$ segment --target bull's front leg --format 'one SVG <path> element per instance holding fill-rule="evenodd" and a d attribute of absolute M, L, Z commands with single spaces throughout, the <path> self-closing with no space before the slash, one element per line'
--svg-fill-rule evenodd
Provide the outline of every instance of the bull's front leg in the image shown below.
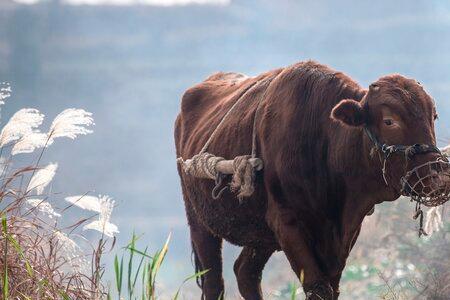
<path fill-rule="evenodd" d="M 285 254 L 293 270 L 301 282 L 308 300 L 332 300 L 337 298 L 333 296 L 333 289 L 330 283 L 330 279 L 321 270 L 317 262 L 315 253 L 313 251 L 306 235 L 307 230 L 302 230 L 302 225 L 298 222 L 296 217 L 290 209 L 284 208 L 272 199 L 269 198 L 267 218 L 267 222 L 275 234 L 281 247 Z"/>

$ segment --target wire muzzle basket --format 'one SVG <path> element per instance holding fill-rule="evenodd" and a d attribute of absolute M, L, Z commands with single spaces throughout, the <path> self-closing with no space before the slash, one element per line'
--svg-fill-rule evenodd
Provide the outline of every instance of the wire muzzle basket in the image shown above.
<path fill-rule="evenodd" d="M 450 198 L 450 164 L 446 158 L 439 158 L 438 160 L 425 163 L 414 168 L 408 172 L 406 174 L 401 180 L 402 188 L 402 194 L 409 197 L 413 200 L 428 207 L 433 207 L 441 205 L 448 201 Z"/>

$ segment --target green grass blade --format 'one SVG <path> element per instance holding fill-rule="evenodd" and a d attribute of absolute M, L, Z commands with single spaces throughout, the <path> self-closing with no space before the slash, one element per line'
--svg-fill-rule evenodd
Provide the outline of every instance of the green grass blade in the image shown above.
<path fill-rule="evenodd" d="M 131 277 L 132 279 L 133 261 L 134 253 L 133 251 L 129 251 L 129 257 L 127 275 L 128 290 L 129 298 L 131 300 L 132 298 L 133 292 L 132 288 L 132 284 Z M 136 235 L 133 231 L 132 238 L 132 239 L 129 245 L 129 247 L 133 248 L 134 250 L 137 237 L 136 239 Z"/>
<path fill-rule="evenodd" d="M 153 263 L 149 263 L 147 267 L 148 267 L 147 274 L 148 274 L 146 286 L 147 292 L 147 299 L 151 299 L 153 297 L 154 291 L 152 283 L 153 282 L 152 271 L 152 266 L 154 265 L 154 261 L 151 262 Z"/>
<path fill-rule="evenodd" d="M 119 299 L 120 299 L 122 290 L 123 272 L 123 255 L 122 255 L 120 263 L 120 266 L 119 264 L 118 257 L 116 254 L 114 261 L 114 269 L 116 281 L 116 286 L 118 294 Z"/>
<path fill-rule="evenodd" d="M 119 272 L 120 270 L 119 275 L 121 276 L 119 276 L 121 287 L 121 292 L 122 290 L 123 275 L 124 269 L 124 258 L 122 254 L 121 258 Z"/>
<path fill-rule="evenodd" d="M 22 297 L 24 298 L 22 299 L 29 300 L 34 300 L 32 299 L 28 296 L 22 293 L 23 292 L 18 292 L 21 296 Z"/>
<path fill-rule="evenodd" d="M 7 230 L 7 222 L 6 215 L 3 214 L 2 217 L 2 228 L 4 235 L 6 235 L 8 231 Z"/>
<path fill-rule="evenodd" d="M 208 269 L 206 270 L 200 271 L 186 278 L 182 283 L 178 289 L 174 297 L 173 296 L 173 300 L 177 300 L 181 291 L 182 288 L 185 283 L 193 279 L 199 278 L 200 277 L 207 273 L 210 270 Z"/>
<path fill-rule="evenodd" d="M 290 285 L 290 298 L 291 300 L 295 300 L 296 298 L 296 296 L 297 288 L 295 283 L 294 283 Z"/>
<path fill-rule="evenodd" d="M 144 266 L 142 274 L 142 291 L 141 300 L 145 300 L 145 286 L 147 270 L 146 265 L 144 262 Z"/>
<path fill-rule="evenodd" d="M 8 270 L 6 267 L 4 272 L 3 279 L 3 299 L 8 299 L 9 295 L 9 285 Z"/>
<path fill-rule="evenodd" d="M 3 299 L 8 299 L 9 295 L 9 280 L 8 275 L 7 256 L 8 244 L 8 240 L 7 236 L 8 236 L 7 224 L 6 215 L 4 215 L 3 213 L 1 222 L 2 224 L 2 229 L 4 237 L 5 244 L 4 255 L 4 273 L 2 278 L 3 280 L 3 287 L 2 289 Z"/>
<path fill-rule="evenodd" d="M 190 276 L 183 281 L 183 283 L 185 283 L 193 279 L 194 279 L 198 278 L 202 276 L 208 272 L 209 272 L 209 269 L 205 269 L 207 270 L 200 271 Z"/>
<path fill-rule="evenodd" d="M 144 260 L 146 256 L 142 254 L 140 262 L 137 269 L 133 283 L 133 290 L 134 290 L 138 276 L 140 273 L 141 268 Z M 146 254 L 147 252 L 148 247 L 146 247 L 143 253 Z"/>
<path fill-rule="evenodd" d="M 119 268 L 118 257 L 119 256 L 115 255 L 114 262 L 114 269 L 116 282 L 116 286 L 120 299 L 120 292 L 121 286 L 119 278 Z"/>
<path fill-rule="evenodd" d="M 67 294 L 66 292 L 62 291 L 59 292 L 59 293 L 63 300 L 72 300 Z"/>
<path fill-rule="evenodd" d="M 159 253 L 158 257 L 154 266 L 154 278 L 157 273 L 168 251 L 168 247 L 170 242 L 171 237 L 171 233 L 170 233 L 163 247 Z"/>
<path fill-rule="evenodd" d="M 150 259 L 151 259 L 155 258 L 151 256 L 146 253 L 143 252 L 135 248 L 130 247 L 132 246 L 128 246 L 124 248 L 132 252 L 134 252 L 140 255 Z"/>
<path fill-rule="evenodd" d="M 156 277 L 160 267 L 168 251 L 168 247 L 170 242 L 171 237 L 171 233 L 170 233 L 162 249 L 158 253 L 157 257 L 154 258 L 152 266 L 152 283 L 153 291 L 155 287 L 156 283 Z M 157 298 L 155 298 L 155 293 L 153 292 L 152 297 L 153 300 Z"/>
<path fill-rule="evenodd" d="M 33 270 L 27 259 L 26 259 L 23 251 L 20 245 L 17 241 L 12 235 L 8 234 L 7 233 L 7 237 L 9 241 L 13 246 L 16 251 L 19 255 L 20 258 L 24 261 L 27 272 L 30 277 L 33 277 Z"/>

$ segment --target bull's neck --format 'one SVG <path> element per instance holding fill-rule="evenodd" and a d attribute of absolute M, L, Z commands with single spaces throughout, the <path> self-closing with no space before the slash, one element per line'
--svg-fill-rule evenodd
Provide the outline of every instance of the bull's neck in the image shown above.
<path fill-rule="evenodd" d="M 336 137 L 337 145 L 330 145 L 330 162 L 335 165 L 336 169 L 346 178 L 346 183 L 353 188 L 361 187 L 361 190 L 373 195 L 371 198 L 377 203 L 384 201 L 390 201 L 394 200 L 398 197 L 390 186 L 387 186 L 383 178 L 382 171 L 382 164 L 378 153 L 373 151 L 374 145 L 368 136 L 363 127 L 358 127 L 352 128 L 341 125 L 335 124 L 332 127 L 332 136 Z"/>
<path fill-rule="evenodd" d="M 338 230 L 337 231 L 337 237 L 341 242 L 341 247 L 332 251 L 337 251 L 336 255 L 345 261 L 357 237 L 363 221 L 365 217 L 374 207 L 374 205 L 384 201 L 391 201 L 397 199 L 391 188 L 387 186 L 382 177 L 381 163 L 376 153 L 372 156 L 371 151 L 374 145 L 365 132 L 363 128 L 351 128 L 340 126 L 334 126 L 331 132 L 333 136 L 338 137 L 337 141 L 342 140 L 336 147 L 330 146 L 330 154 L 331 162 L 335 164 L 339 173 L 344 179 L 346 187 L 345 199 L 342 199 Z"/>

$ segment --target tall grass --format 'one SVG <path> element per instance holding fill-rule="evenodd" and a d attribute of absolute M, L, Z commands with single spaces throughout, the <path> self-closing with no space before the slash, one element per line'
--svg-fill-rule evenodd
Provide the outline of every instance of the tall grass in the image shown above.
<path fill-rule="evenodd" d="M 103 289 L 100 282 L 90 272 L 88 265 L 89 254 L 85 253 L 68 234 L 90 218 L 82 218 L 74 224 L 62 227 L 61 214 L 65 209 L 58 213 L 50 203 L 50 193 L 43 194 L 57 171 L 58 164 L 39 165 L 46 149 L 58 138 L 67 137 L 73 139 L 80 135 L 92 133 L 87 127 L 94 124 L 91 114 L 81 109 L 72 109 L 64 111 L 56 117 L 48 131 L 40 131 L 45 116 L 35 109 L 28 108 L 19 110 L 2 127 L 0 133 L 0 197 L 1 237 L 0 245 L 1 293 L 2 299 L 93 299 L 92 295 Z M 30 154 L 41 148 L 40 154 L 31 157 L 30 165 L 19 165 L 15 158 L 18 154 Z M 0 106 L 11 96 L 11 87 L 3 83 L 0 87 Z"/>
<path fill-rule="evenodd" d="M 115 247 L 116 241 L 114 235 L 119 232 L 118 227 L 110 221 L 115 202 L 109 197 L 86 195 L 71 196 L 59 201 L 66 204 L 60 209 L 53 208 L 54 203 L 58 202 L 49 191 L 50 184 L 57 172 L 58 164 L 52 163 L 41 167 L 45 149 L 61 138 L 74 139 L 79 136 L 93 133 L 88 127 L 94 124 L 91 114 L 81 109 L 67 109 L 56 116 L 48 130 L 43 132 L 40 127 L 45 117 L 37 109 L 20 109 L 0 130 L 0 217 L 1 221 L 0 248 L 0 299 L 62 299 L 67 300 L 126 299 L 157 300 L 157 277 L 169 249 L 170 235 L 161 249 L 150 254 L 147 246 L 142 252 L 135 246 L 139 236 L 133 233 L 131 240 L 114 259 L 115 289 L 107 288 L 104 279 L 106 268 L 102 260 L 104 255 L 111 252 Z M 75 207 L 87 211 L 94 211 L 95 215 L 88 217 L 80 217 L 73 223 L 64 225 L 65 215 Z M 32 156 L 33 163 L 18 167 L 15 158 L 18 154 L 31 154 L 40 149 L 36 157 Z M 11 87 L 6 84 L 0 85 L 0 107 L 11 95 Z M 98 240 L 90 241 L 82 234 L 86 230 L 96 230 L 99 234 Z M 207 270 L 187 277 L 172 299 L 178 299 L 182 287 L 185 282 L 203 275 Z"/>
<path fill-rule="evenodd" d="M 163 263 L 169 248 L 169 243 L 172 235 L 169 235 L 163 247 L 150 256 L 147 246 L 144 250 L 137 249 L 136 244 L 138 236 L 133 232 L 131 240 L 123 249 L 124 251 L 120 256 L 116 255 L 114 259 L 115 287 L 115 291 L 108 292 L 108 299 L 121 299 L 124 293 L 123 288 L 125 280 L 127 285 L 126 299 L 154 300 L 157 299 L 157 285 L 156 281 L 158 273 Z M 204 270 L 187 277 L 182 283 L 171 299 L 176 300 L 179 298 L 183 285 L 189 281 L 194 280 L 208 272 L 208 270 Z M 124 266 L 124 259 L 126 263 Z"/>

